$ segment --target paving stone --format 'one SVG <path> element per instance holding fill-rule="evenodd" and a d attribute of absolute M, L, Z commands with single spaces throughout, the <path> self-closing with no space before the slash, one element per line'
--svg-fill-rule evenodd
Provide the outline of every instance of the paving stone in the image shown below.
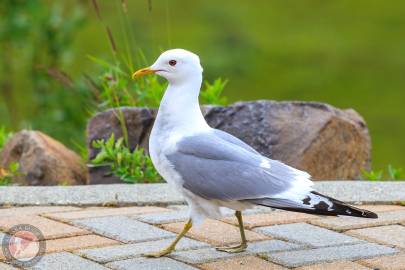
<path fill-rule="evenodd" d="M 158 259 L 144 258 L 137 258 L 114 262 L 107 264 L 107 266 L 113 269 L 118 270 L 141 270 L 139 269 L 146 270 L 198 270 L 198 269 L 189 265 L 174 260 L 166 257 L 156 258 Z"/>
<path fill-rule="evenodd" d="M 392 211 L 405 210 L 405 208 L 404 206 L 388 204 L 386 205 L 360 205 L 356 206 L 356 207 L 374 212 L 385 212 Z"/>
<path fill-rule="evenodd" d="M 213 245 L 226 245 L 240 243 L 241 240 L 239 228 L 235 226 L 215 220 L 206 220 L 202 225 L 197 227 L 193 227 L 187 234 L 190 238 L 209 243 Z M 178 233 L 183 230 L 184 225 L 183 221 L 180 223 L 172 223 L 163 225 L 164 229 Z M 265 236 L 254 232 L 246 230 L 245 232 L 247 237 L 248 241 L 255 241 L 268 239 L 270 238 Z"/>
<path fill-rule="evenodd" d="M 0 217 L 16 216 L 31 215 L 36 215 L 46 213 L 57 212 L 72 211 L 76 211 L 81 209 L 77 207 L 67 206 L 27 206 L 25 207 L 20 207 L 4 208 L 0 209 Z"/>
<path fill-rule="evenodd" d="M 55 253 L 46 255 L 35 265 L 28 269 L 33 270 L 84 270 L 82 269 L 89 270 L 109 270 L 105 267 L 91 261 L 85 259 L 73 254 L 65 252 Z"/>
<path fill-rule="evenodd" d="M 370 269 L 366 267 L 353 262 L 347 261 L 343 261 L 339 262 L 325 263 L 313 265 L 296 268 L 294 269 L 297 270 L 370 270 Z"/>
<path fill-rule="evenodd" d="M 167 208 L 169 209 L 183 211 L 181 210 L 186 210 L 188 209 L 188 205 L 184 204 L 175 204 L 171 205 L 168 205 Z"/>
<path fill-rule="evenodd" d="M 43 186 L 39 187 L 31 186 L 18 187 L 16 186 L 4 187 L 0 189 L 0 205 L 75 205 L 79 206 L 90 205 L 104 205 L 108 203 L 120 205 L 120 204 L 145 205 L 180 204 L 184 203 L 184 199 L 180 193 L 173 187 L 167 184 L 139 184 L 135 185 L 121 184 L 109 184 L 107 185 L 69 186 L 55 186 L 49 187 Z M 337 197 L 341 200 L 346 202 L 381 203 L 390 203 L 396 201 L 405 201 L 405 182 L 401 181 L 393 182 L 349 181 L 316 181 L 315 185 L 315 189 L 321 193 L 333 197 Z"/>
<path fill-rule="evenodd" d="M 134 205 L 179 204 L 184 202 L 182 195 L 173 187 L 167 184 L 138 184 L 134 185 L 122 184 L 108 184 L 104 185 L 92 185 L 70 186 L 29 186 L 19 187 L 15 186 L 5 187 L 0 189 L 0 205 L 69 205 L 84 206 L 105 205 L 109 203 L 117 205 L 121 204 L 126 205 L 130 204 Z"/>
<path fill-rule="evenodd" d="M 46 240 L 46 252 L 48 253 L 64 251 L 70 251 L 85 248 L 91 248 L 100 247 L 120 244 L 120 242 L 107 238 L 96 235 L 85 235 L 81 236 L 71 237 L 52 240 Z"/>
<path fill-rule="evenodd" d="M 281 270 L 288 269 L 283 267 L 264 260 L 253 256 L 246 256 L 244 257 L 239 257 L 227 259 L 209 263 L 199 265 L 199 268 L 206 270 L 249 270 L 253 269 L 258 270 Z"/>
<path fill-rule="evenodd" d="M 10 265 L 3 263 L 0 262 L 0 270 L 16 270 L 18 269 Z"/>
<path fill-rule="evenodd" d="M 176 251 L 169 255 L 169 257 L 173 258 L 173 259 L 192 264 L 200 264 L 215 261 L 221 259 L 233 257 L 237 256 L 241 256 L 244 254 L 246 255 L 247 253 L 229 253 L 217 251 L 217 250 L 213 248 L 208 248 L 210 249 L 204 249 L 184 251 Z"/>
<path fill-rule="evenodd" d="M 20 224 L 29 224 L 34 226 L 38 228 L 42 233 L 46 239 L 52 239 L 64 237 L 75 236 L 80 235 L 89 234 L 89 232 L 85 230 L 49 219 L 43 217 L 37 216 L 15 216 L 11 217 L 4 217 L 0 218 L 0 230 L 6 231 L 15 225 Z"/>
<path fill-rule="evenodd" d="M 169 209 L 178 210 L 174 214 L 173 221 L 170 217 L 170 213 L 167 214 L 167 218 L 163 217 L 161 221 L 157 218 L 159 216 L 154 214 L 148 215 L 144 215 L 148 217 L 144 221 L 152 224 L 162 224 L 167 223 L 184 221 L 188 219 L 188 205 L 173 205 L 168 207 Z M 243 211 L 243 217 L 257 214 L 270 213 L 276 211 L 268 207 L 258 206 L 253 207 L 255 208 L 248 209 Z M 228 217 L 231 221 L 235 215 L 235 211 L 227 208 L 222 208 L 221 213 L 224 218 L 224 222 Z"/>
<path fill-rule="evenodd" d="M 316 181 L 314 188 L 320 193 L 334 198 L 338 198 L 342 201 L 352 203 L 362 202 L 364 204 L 390 203 L 400 201 L 405 201 L 405 182 L 401 181 L 394 182 L 392 181 L 383 182 L 363 181 Z"/>
<path fill-rule="evenodd" d="M 187 220 L 189 217 L 188 211 L 186 210 L 180 210 L 178 211 L 174 211 L 163 213 L 157 213 L 149 214 L 134 216 L 135 219 L 151 224 L 164 224 L 168 223 L 179 222 Z"/>
<path fill-rule="evenodd" d="M 320 263 L 347 260 L 354 260 L 397 253 L 399 251 L 393 248 L 371 243 L 367 243 L 363 244 L 358 244 L 342 246 L 313 249 L 270 253 L 265 254 L 270 261 L 289 267 L 296 267 Z"/>
<path fill-rule="evenodd" d="M 314 247 L 323 247 L 341 245 L 359 243 L 363 241 L 346 235 L 329 230 L 304 223 L 296 223 L 294 224 L 278 225 L 254 229 L 254 231 L 267 235 L 278 238 L 280 238 Z"/>
<path fill-rule="evenodd" d="M 168 246 L 175 238 L 168 239 L 130 244 L 92 249 L 85 249 L 74 252 L 79 255 L 101 263 L 105 263 L 113 261 L 122 260 L 136 257 L 140 256 L 144 253 L 158 251 Z M 207 248 L 210 246 L 208 244 L 197 241 L 188 238 L 184 238 L 176 245 L 176 251 L 185 250 L 201 248 Z"/>
<path fill-rule="evenodd" d="M 405 227 L 398 225 L 390 225 L 388 226 L 384 226 L 369 228 L 353 230 L 348 231 L 347 234 L 363 239 L 373 242 L 394 246 L 402 248 L 405 248 Z"/>
<path fill-rule="evenodd" d="M 301 248 L 303 247 L 300 245 L 279 240 L 264 240 L 266 241 L 261 241 L 249 243 L 248 244 L 247 252 L 251 254 L 255 254 L 269 252 L 281 251 L 290 250 Z"/>
<path fill-rule="evenodd" d="M 348 230 L 353 229 L 357 229 L 369 227 L 385 225 L 389 225 L 397 223 L 405 222 L 405 210 L 400 211 L 392 211 L 382 212 L 377 215 L 379 215 L 378 219 L 373 219 L 353 217 L 341 216 L 343 217 L 331 217 L 310 221 L 310 223 L 324 227 L 340 231 Z"/>
<path fill-rule="evenodd" d="M 154 207 L 150 206 L 150 207 L 144 206 L 146 207 L 131 207 L 109 208 L 92 208 L 86 209 L 79 211 L 68 212 L 52 213 L 42 215 L 50 218 L 59 220 L 68 221 L 78 219 L 92 218 L 99 217 L 122 215 L 120 216 L 134 215 L 150 213 L 157 213 L 165 212 L 170 210 L 164 208 L 158 207 Z"/>
<path fill-rule="evenodd" d="M 73 221 L 73 223 L 77 225 L 82 226 L 87 229 L 110 238 L 118 240 L 126 243 L 133 242 L 139 242 L 159 239 L 173 237 L 174 234 L 155 227 L 151 225 L 134 220 L 128 217 L 122 216 L 112 216 L 108 217 L 103 217 L 87 219 L 82 219 Z"/>
<path fill-rule="evenodd" d="M 244 227 L 249 229 L 256 227 L 273 225 L 280 224 L 286 224 L 291 223 L 304 222 L 315 219 L 319 218 L 318 216 L 301 213 L 292 212 L 284 211 L 275 211 L 266 214 L 246 215 L 243 216 Z M 238 220 L 234 217 L 224 218 L 224 221 L 238 226 Z"/>
<path fill-rule="evenodd" d="M 358 261 L 358 263 L 362 264 L 373 269 L 386 270 L 404 270 L 405 268 L 405 253 L 401 253 L 401 254 L 394 255 L 384 256 L 368 259 Z"/>

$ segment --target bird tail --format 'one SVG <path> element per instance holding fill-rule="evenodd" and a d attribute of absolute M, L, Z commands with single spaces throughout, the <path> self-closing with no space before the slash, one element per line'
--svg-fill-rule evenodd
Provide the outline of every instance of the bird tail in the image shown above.
<path fill-rule="evenodd" d="M 332 216 L 336 216 L 340 215 L 367 218 L 378 218 L 377 214 L 373 212 L 351 206 L 343 202 L 330 197 L 326 196 L 312 190 L 302 201 L 294 201 L 286 199 L 276 198 L 270 198 L 250 199 L 245 201 L 255 204 L 285 210 L 304 213 L 324 215 Z"/>

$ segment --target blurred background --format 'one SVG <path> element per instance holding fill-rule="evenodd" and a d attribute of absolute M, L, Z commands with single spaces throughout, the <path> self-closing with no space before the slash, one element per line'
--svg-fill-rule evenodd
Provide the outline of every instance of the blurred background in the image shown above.
<path fill-rule="evenodd" d="M 109 80 L 107 69 L 114 72 L 114 65 L 119 65 L 127 74 L 136 69 L 152 63 L 161 51 L 171 48 L 185 48 L 200 55 L 206 80 L 213 81 L 219 77 L 229 80 L 224 92 L 229 102 L 259 99 L 300 100 L 326 102 L 340 108 L 353 108 L 363 116 L 368 124 L 372 140 L 373 168 L 382 168 L 390 164 L 405 168 L 405 113 L 403 109 L 405 97 L 405 2 L 357 0 L 326 1 L 316 0 L 301 1 L 283 0 L 259 1 L 227 0 L 223 1 L 151 0 L 124 1 L 118 0 L 77 0 L 73 1 L 52 0 L 2 0 L 0 4 L 0 125 L 11 131 L 27 128 L 42 130 L 76 150 L 84 145 L 86 123 L 90 116 L 103 107 L 94 105 L 98 95 L 97 88 L 102 80 Z"/>

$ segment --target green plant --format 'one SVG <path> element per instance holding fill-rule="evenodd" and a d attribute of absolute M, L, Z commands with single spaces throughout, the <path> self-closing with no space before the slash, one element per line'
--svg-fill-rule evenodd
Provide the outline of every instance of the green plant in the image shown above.
<path fill-rule="evenodd" d="M 404 178 L 402 168 L 394 168 L 391 164 L 389 165 L 388 166 L 388 173 L 391 180 L 400 180 Z"/>
<path fill-rule="evenodd" d="M 221 105 L 227 105 L 227 98 L 223 96 L 222 96 L 224 88 L 228 82 L 228 80 L 222 80 L 221 78 L 217 78 L 212 84 L 206 81 L 205 84 L 205 89 L 202 90 L 200 94 L 200 102 L 204 104 Z"/>
<path fill-rule="evenodd" d="M 112 173 L 116 176 L 120 177 L 124 182 L 133 183 L 140 183 L 144 182 L 148 183 L 161 182 L 163 181 L 155 169 L 149 156 L 146 155 L 143 148 L 137 148 L 132 151 L 127 147 L 125 146 L 123 138 L 116 139 L 113 133 L 108 140 L 99 140 L 93 141 L 93 147 L 100 150 L 98 154 L 94 159 L 90 161 L 90 164 L 96 166 L 110 166 Z"/>
<path fill-rule="evenodd" d="M 19 163 L 15 162 L 11 163 L 10 163 L 7 169 L 3 168 L 0 168 L 0 186 L 10 185 L 13 183 L 13 179 L 21 175 L 19 171 Z"/>
<path fill-rule="evenodd" d="M 11 137 L 13 133 L 11 132 L 7 132 L 5 128 L 4 127 L 0 127 L 0 151 L 1 153 L 2 149 L 7 142 Z"/>
<path fill-rule="evenodd" d="M 382 170 L 375 171 L 371 170 L 370 171 L 364 170 L 360 171 L 362 172 L 362 176 L 365 180 L 376 181 L 392 180 L 396 181 L 400 180 L 404 180 L 404 177 L 402 168 L 397 168 L 393 167 L 390 163 L 387 168 L 387 176 L 388 177 L 384 178 L 384 171 Z"/>
<path fill-rule="evenodd" d="M 383 176 L 383 171 L 381 170 L 377 171 L 369 170 L 371 171 L 362 170 L 362 175 L 364 179 L 372 181 L 381 181 Z"/>

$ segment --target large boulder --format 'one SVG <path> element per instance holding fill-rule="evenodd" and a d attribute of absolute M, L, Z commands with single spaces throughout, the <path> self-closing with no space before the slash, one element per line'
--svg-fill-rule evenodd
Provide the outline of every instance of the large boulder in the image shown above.
<path fill-rule="evenodd" d="M 280 160 L 292 166 L 308 171 L 315 180 L 342 179 L 358 179 L 361 173 L 361 168 L 370 168 L 370 139 L 366 123 L 360 115 L 351 109 L 341 110 L 326 104 L 311 102 L 279 102 L 263 100 L 265 101 L 241 102 L 228 106 L 204 106 L 202 110 L 205 117 L 210 126 L 229 132 L 249 144 L 261 153 L 273 159 Z M 138 145 L 147 149 L 149 135 L 157 110 L 142 108 L 121 108 L 128 131 L 129 142 L 131 149 Z M 101 112 L 92 118 L 87 127 L 89 158 L 94 158 L 98 151 L 90 146 L 93 139 L 108 138 L 113 131 L 117 137 L 122 136 L 123 132 L 118 115 L 118 109 Z"/>
<path fill-rule="evenodd" d="M 20 169 L 22 176 L 18 178 L 18 183 L 24 185 L 52 185 L 65 184 L 70 185 L 87 184 L 88 180 L 88 172 L 86 167 L 81 158 L 75 153 L 64 146 L 64 145 L 50 137 L 38 131 L 30 131 L 24 130 L 15 134 L 7 143 L 0 154 L 0 167 L 7 167 L 12 162 L 18 162 L 20 165 Z"/>

